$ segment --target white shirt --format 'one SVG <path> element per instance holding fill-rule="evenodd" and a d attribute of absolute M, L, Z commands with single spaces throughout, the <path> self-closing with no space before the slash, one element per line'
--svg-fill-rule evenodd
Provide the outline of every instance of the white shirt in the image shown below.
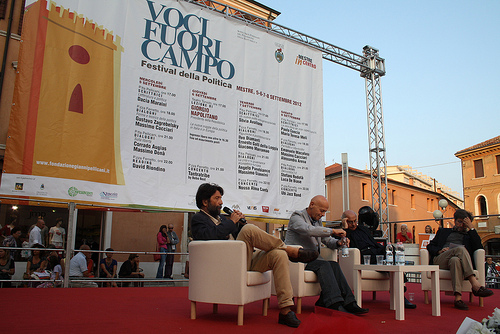
<path fill-rule="evenodd" d="M 82 252 L 78 252 L 70 261 L 70 268 L 69 275 L 72 276 L 79 277 L 83 277 L 83 273 L 88 270 L 87 265 L 87 261 L 85 256 Z"/>
<path fill-rule="evenodd" d="M 33 245 L 39 243 L 37 244 L 43 245 L 41 235 L 41 230 L 38 226 L 34 226 L 30 233 L 29 234 L 29 247 L 32 247 Z"/>

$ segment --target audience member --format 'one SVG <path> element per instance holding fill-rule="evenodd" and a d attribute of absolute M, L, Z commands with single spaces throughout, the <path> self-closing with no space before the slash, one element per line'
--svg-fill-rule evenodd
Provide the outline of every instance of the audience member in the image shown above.
<path fill-rule="evenodd" d="M 427 246 L 429 253 L 430 264 L 438 264 L 440 269 L 450 270 L 452 285 L 455 297 L 454 307 L 458 309 L 463 310 L 468 310 L 468 307 L 462 299 L 462 282 L 465 277 L 472 284 L 472 291 L 475 296 L 486 297 L 493 295 L 493 291 L 481 286 L 473 272 L 475 264 L 472 259 L 474 251 L 478 249 L 483 249 L 480 238 L 472 223 L 473 217 L 471 213 L 462 209 L 458 209 L 454 214 L 454 220 L 455 226 L 452 228 L 440 228 L 435 236 Z"/>
<path fill-rule="evenodd" d="M 14 229 L 17 222 L 18 221 L 14 218 L 11 218 L 11 221 L 0 229 L 0 237 L 7 237 L 11 235 L 12 233 L 12 229 Z"/>
<path fill-rule="evenodd" d="M 343 245 L 341 238 L 347 234 L 343 229 L 335 229 L 323 227 L 322 218 L 328 210 L 329 206 L 327 199 L 324 196 L 318 195 L 311 199 L 309 206 L 307 208 L 293 212 L 289 220 L 287 234 L 286 232 L 285 243 L 289 244 L 298 245 L 310 249 L 316 249 L 319 253 L 322 243 L 331 249 L 335 249 Z M 338 263 L 334 261 L 326 261 L 321 257 L 308 263 L 304 269 L 316 272 L 321 288 L 321 293 L 316 305 L 336 310 L 357 314 L 367 313 L 370 310 L 359 307 L 351 290 Z"/>
<path fill-rule="evenodd" d="M 20 228 L 16 227 L 15 227 L 11 230 L 11 234 L 4 239 L 2 245 L 6 247 L 20 247 L 21 243 L 20 240 L 21 232 Z M 18 250 L 10 250 L 11 258 L 17 261 L 20 260 L 20 251 Z"/>
<path fill-rule="evenodd" d="M 119 273 L 119 278 L 140 278 L 140 279 L 145 277 L 144 273 L 141 272 L 139 266 L 139 255 L 135 254 L 130 254 L 128 260 L 123 263 L 120 268 Z M 129 282 L 123 282 L 121 287 L 127 287 L 129 284 Z M 138 282 L 134 282 L 135 287 L 144 285 Z"/>
<path fill-rule="evenodd" d="M 402 224 L 401 227 L 401 231 L 398 233 L 397 234 L 396 240 L 403 243 L 411 243 L 413 242 L 413 238 L 411 232 L 408 231 L 408 228 L 406 224 Z"/>
<path fill-rule="evenodd" d="M 10 250 L 0 249 L 0 280 L 10 280 L 11 276 L 15 274 L 15 263 L 13 259 L 10 254 Z M 0 282 L 0 288 L 10 288 L 11 286 L 11 282 Z"/>
<path fill-rule="evenodd" d="M 377 242 L 370 231 L 366 226 L 358 224 L 357 214 L 351 210 L 347 210 L 341 216 L 343 227 L 345 228 L 347 237 L 350 241 L 350 247 L 359 249 L 362 256 L 367 255 L 371 256 L 370 262 L 376 265 L 376 255 L 385 255 L 385 247 Z M 404 305 L 406 309 L 414 309 L 418 306 L 412 303 L 405 297 L 404 300 Z M 404 274 L 404 282 L 407 282 L 406 274 Z M 407 289 L 405 285 L 404 289 L 405 293 Z"/>
<path fill-rule="evenodd" d="M 164 269 L 167 256 L 166 254 L 168 250 L 167 244 L 168 238 L 167 233 L 168 233 L 166 225 L 161 225 L 158 233 L 157 234 L 157 238 L 158 248 L 159 252 L 161 252 L 160 260 L 157 271 L 156 278 L 163 278 L 164 273 Z"/>
<path fill-rule="evenodd" d="M 27 262 L 26 272 L 23 278 L 26 279 L 33 279 L 33 274 L 40 273 L 40 274 L 44 272 L 47 266 L 47 260 L 45 256 L 45 252 L 43 246 L 39 244 L 34 244 L 31 248 L 38 248 L 30 253 L 32 253 Z M 38 286 L 41 282 L 32 282 L 29 284 L 32 288 Z"/>
<path fill-rule="evenodd" d="M 179 239 L 176 233 L 175 233 L 173 224 L 169 224 L 168 227 L 167 238 L 168 236 L 167 245 L 167 249 L 168 253 L 175 253 L 176 249 L 176 245 L 179 243 Z M 174 257 L 176 256 L 172 254 L 167 254 L 166 258 L 165 273 L 164 277 L 172 280 Z"/>
<path fill-rule="evenodd" d="M 42 233 L 41 232 L 44 227 L 45 229 L 45 222 L 42 217 L 38 217 L 37 222 L 34 226 L 33 224 L 31 231 L 29 233 L 29 247 L 33 247 L 33 245 L 38 244 L 43 246 L 44 244 L 42 237 Z"/>
<path fill-rule="evenodd" d="M 425 233 L 430 234 L 432 234 L 433 233 L 431 225 L 426 225 L 425 228 Z"/>
<path fill-rule="evenodd" d="M 49 231 L 49 243 L 55 245 L 55 248 L 64 248 L 65 244 L 65 238 L 66 234 L 65 229 L 61 227 L 63 220 L 62 218 L 57 218 L 56 221 L 56 226 L 51 227 Z"/>
<path fill-rule="evenodd" d="M 39 288 L 50 288 L 61 285 L 62 277 L 62 269 L 60 265 L 60 260 L 58 256 L 59 255 L 50 255 L 47 260 L 48 261 L 47 268 L 47 269 L 50 273 L 49 281 L 45 281 L 36 287 Z"/>
<path fill-rule="evenodd" d="M 73 256 L 70 261 L 70 265 L 69 274 L 71 278 L 75 278 L 80 279 L 85 277 L 89 277 L 94 274 L 88 270 L 87 262 L 87 258 L 91 257 L 90 247 L 84 244 L 80 248 L 80 252 Z M 97 283 L 89 281 L 87 282 L 73 282 L 70 284 L 74 287 L 97 287 Z"/>
<path fill-rule="evenodd" d="M 116 277 L 117 269 L 117 262 L 116 260 L 111 257 L 113 257 L 113 253 L 106 253 L 106 258 L 103 258 L 100 262 L 100 272 L 99 277 L 102 278 L 114 278 Z M 117 286 L 116 282 L 112 281 L 114 282 L 106 282 L 105 285 L 107 287 L 117 287 Z M 107 248 L 106 251 L 108 252 L 112 252 L 115 251 L 111 248 Z"/>
<path fill-rule="evenodd" d="M 239 211 L 235 209 L 228 218 L 220 215 L 223 202 L 222 197 L 224 193 L 223 188 L 215 184 L 205 183 L 199 186 L 196 195 L 196 204 L 200 211 L 193 216 L 191 222 L 191 229 L 194 240 L 226 240 L 233 238 L 245 242 L 247 249 L 247 260 L 248 270 L 263 272 L 273 270 L 274 281 L 280 310 L 278 322 L 291 327 L 298 327 L 300 323 L 295 314 L 291 309 L 293 305 L 293 292 L 290 280 L 289 267 L 289 257 L 292 261 L 309 262 L 316 259 L 318 255 L 317 251 L 304 249 L 285 245 L 280 239 L 270 235 L 253 224 L 239 223 L 245 216 Z"/>

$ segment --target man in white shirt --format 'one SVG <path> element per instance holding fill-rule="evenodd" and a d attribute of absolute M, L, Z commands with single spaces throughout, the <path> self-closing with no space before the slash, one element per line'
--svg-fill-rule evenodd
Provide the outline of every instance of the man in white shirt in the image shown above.
<path fill-rule="evenodd" d="M 29 247 L 33 247 L 34 244 L 38 244 L 43 245 L 42 237 L 41 235 L 41 231 L 45 226 L 45 222 L 43 218 L 39 217 L 36 224 L 30 232 L 29 235 Z"/>
<path fill-rule="evenodd" d="M 88 245 L 82 245 L 79 252 L 70 260 L 70 267 L 69 276 L 74 278 L 89 277 L 94 273 L 89 272 L 87 266 L 87 258 L 91 257 L 91 252 L 85 252 L 91 249 Z M 97 287 L 97 283 L 88 281 L 90 282 L 71 282 L 72 287 Z"/>

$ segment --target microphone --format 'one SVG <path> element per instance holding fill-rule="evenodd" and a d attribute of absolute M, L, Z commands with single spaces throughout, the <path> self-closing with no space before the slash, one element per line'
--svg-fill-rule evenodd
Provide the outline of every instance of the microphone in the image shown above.
<path fill-rule="evenodd" d="M 224 207 L 223 210 L 226 214 L 231 215 L 234 211 L 227 207 Z M 242 224 L 246 224 L 247 223 L 245 218 L 242 218 L 238 221 Z"/>

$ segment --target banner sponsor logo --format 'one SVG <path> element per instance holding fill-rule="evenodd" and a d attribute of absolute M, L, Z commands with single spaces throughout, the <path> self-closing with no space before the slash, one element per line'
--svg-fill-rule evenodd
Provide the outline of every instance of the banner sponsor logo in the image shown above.
<path fill-rule="evenodd" d="M 72 197 L 76 197 L 78 195 L 82 195 L 89 196 L 89 197 L 93 196 L 93 192 L 87 191 L 83 191 L 79 190 L 75 187 L 70 187 L 68 190 L 68 195 Z"/>
<path fill-rule="evenodd" d="M 281 48 L 280 48 L 275 51 L 275 58 L 278 63 L 281 63 L 284 59 L 284 54 Z"/>
<path fill-rule="evenodd" d="M 16 183 L 15 186 L 15 190 L 22 191 L 24 186 L 24 184 L 22 183 Z"/>
<path fill-rule="evenodd" d="M 118 198 L 118 193 L 111 193 L 103 191 L 99 194 L 101 199 L 109 200 L 113 200 L 117 198 Z"/>
<path fill-rule="evenodd" d="M 267 213 L 269 213 L 269 206 L 262 206 L 262 212 Z"/>
<path fill-rule="evenodd" d="M 298 54 L 300 55 L 297 55 L 295 62 L 296 65 L 302 66 L 306 66 L 311 68 L 316 69 L 316 64 L 314 64 L 312 58 L 302 55 Z"/>

